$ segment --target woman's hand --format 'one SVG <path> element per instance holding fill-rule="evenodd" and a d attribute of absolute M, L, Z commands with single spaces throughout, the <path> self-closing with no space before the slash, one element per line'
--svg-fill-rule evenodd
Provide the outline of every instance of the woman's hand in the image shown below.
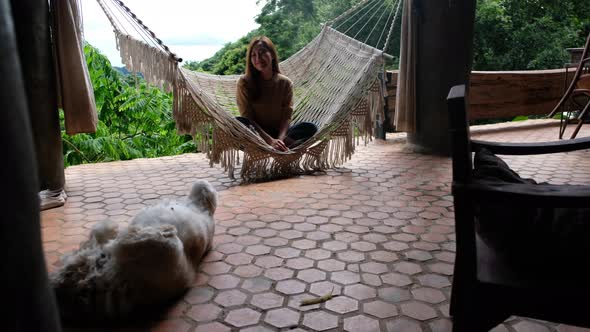
<path fill-rule="evenodd" d="M 277 150 L 282 151 L 289 151 L 288 147 L 286 145 L 282 140 L 278 139 L 271 139 L 271 141 L 269 143 L 271 146 Z"/>

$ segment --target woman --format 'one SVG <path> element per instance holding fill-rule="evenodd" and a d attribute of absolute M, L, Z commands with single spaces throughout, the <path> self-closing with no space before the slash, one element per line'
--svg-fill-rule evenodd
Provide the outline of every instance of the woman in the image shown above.
<path fill-rule="evenodd" d="M 290 126 L 293 107 L 293 85 L 289 78 L 280 73 L 278 56 L 274 45 L 270 39 L 264 36 L 253 38 L 247 49 L 246 66 L 246 72 L 237 82 L 237 103 L 241 117 L 236 118 L 248 127 L 256 130 L 267 143 L 279 151 L 287 151 L 307 140 L 317 132 L 317 128 L 313 123 L 303 122 Z"/>

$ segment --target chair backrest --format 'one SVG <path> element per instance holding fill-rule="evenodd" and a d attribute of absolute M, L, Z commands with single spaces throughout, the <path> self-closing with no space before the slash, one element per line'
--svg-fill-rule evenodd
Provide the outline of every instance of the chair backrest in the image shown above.
<path fill-rule="evenodd" d="M 484 147 L 488 152 L 504 155 L 527 155 L 565 152 L 590 148 L 590 137 L 563 141 L 526 143 L 486 142 L 471 139 L 468 118 L 468 90 L 463 84 L 452 88 L 447 98 L 453 162 L 452 167 L 453 180 L 452 188 L 455 219 L 456 253 L 452 287 L 450 313 L 453 319 L 453 331 L 488 331 L 512 315 L 589 327 L 590 319 L 586 307 L 575 303 L 587 298 L 590 291 L 585 283 L 586 274 L 584 259 L 574 258 L 573 252 L 586 253 L 585 241 L 578 241 L 571 237 L 559 237 L 564 229 L 571 230 L 571 225 L 585 225 L 577 220 L 589 220 L 578 208 L 588 210 L 588 200 L 590 196 L 590 186 L 536 184 L 487 179 L 473 176 L 474 167 L 472 150 L 481 151 Z M 556 209 L 571 208 L 563 219 L 550 219 L 549 229 L 537 215 L 557 216 Z M 573 251 L 565 255 L 559 254 L 559 259 L 552 258 L 548 268 L 547 255 L 541 253 L 534 257 L 539 249 Z M 584 227 L 571 231 L 578 238 L 583 238 Z M 546 240 L 545 228 L 551 230 L 550 240 Z M 571 264 L 570 256 L 575 259 L 575 264 Z"/>
<path fill-rule="evenodd" d="M 451 88 L 448 96 L 449 118 L 449 129 L 451 137 L 452 148 L 453 174 L 453 182 L 457 181 L 462 182 L 469 182 L 471 179 L 472 164 L 471 151 L 471 142 L 469 128 L 469 124 L 466 110 L 467 106 L 466 89 L 466 85 L 459 85 Z"/>

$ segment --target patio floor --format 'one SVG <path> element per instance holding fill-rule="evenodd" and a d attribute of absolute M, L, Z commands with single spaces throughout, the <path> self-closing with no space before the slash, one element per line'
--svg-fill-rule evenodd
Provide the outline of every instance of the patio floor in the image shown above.
<path fill-rule="evenodd" d="M 168 312 L 165 320 L 149 326 L 139 326 L 132 331 L 207 331 L 396 331 L 451 331 L 448 315 L 455 246 L 453 210 L 450 191 L 451 169 L 450 158 L 417 154 L 407 150 L 404 135 L 392 134 L 386 141 L 376 140 L 366 146 L 360 146 L 351 160 L 341 167 L 324 173 L 265 183 L 243 185 L 228 178 L 219 167 L 210 168 L 203 154 L 185 154 L 179 156 L 75 166 L 66 169 L 66 189 L 69 197 L 65 206 L 42 212 L 43 245 L 49 270 L 55 270 L 60 255 L 76 248 L 87 236 L 92 225 L 106 218 L 125 223 L 142 208 L 161 199 L 185 196 L 193 179 L 208 179 L 218 189 L 220 205 L 216 213 L 216 232 L 213 250 L 207 256 L 193 287 L 179 303 Z M 564 154 L 526 157 L 506 157 L 507 162 L 523 176 L 553 183 L 590 184 L 590 150 Z M 519 123 L 472 127 L 473 136 L 481 139 L 511 141 L 540 141 L 557 139 L 558 127 L 545 120 L 530 120 Z M 492 331 L 560 331 L 590 331 L 557 324 L 514 317 Z M 325 295 L 333 289 L 338 296 L 322 304 L 300 307 L 299 300 Z M 585 125 L 578 137 L 590 136 L 590 125 Z"/>

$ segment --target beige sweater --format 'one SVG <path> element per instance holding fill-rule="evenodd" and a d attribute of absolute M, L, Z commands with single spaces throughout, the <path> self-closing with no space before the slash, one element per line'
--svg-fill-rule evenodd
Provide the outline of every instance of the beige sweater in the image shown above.
<path fill-rule="evenodd" d="M 285 120 L 290 121 L 293 109 L 293 86 L 291 80 L 287 77 L 281 74 L 275 74 L 271 80 L 266 81 L 262 81 L 260 94 L 257 100 L 252 101 L 248 95 L 247 84 L 243 76 L 238 80 L 236 97 L 238 106 L 241 116 L 245 117 L 254 121 L 266 132 L 270 135 L 276 138 L 280 124 Z"/>

